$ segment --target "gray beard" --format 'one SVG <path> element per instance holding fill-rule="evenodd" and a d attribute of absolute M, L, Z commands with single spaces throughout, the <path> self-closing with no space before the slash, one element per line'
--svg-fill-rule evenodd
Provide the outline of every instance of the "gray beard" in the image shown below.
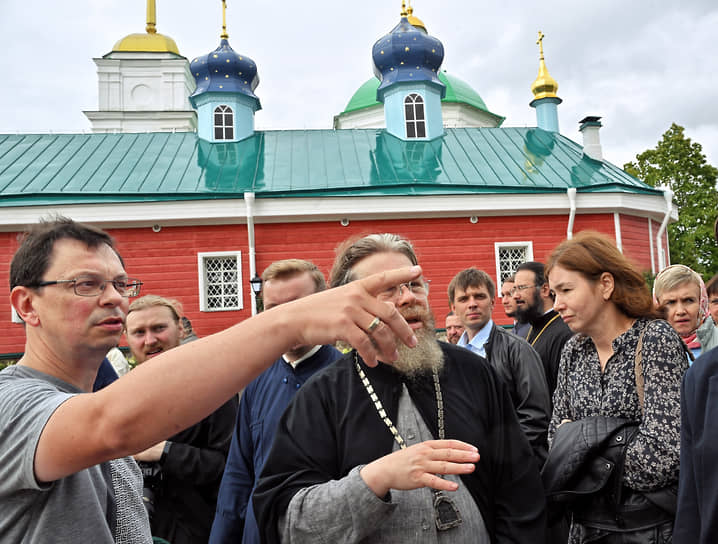
<path fill-rule="evenodd" d="M 399 372 L 409 377 L 412 377 L 427 371 L 431 371 L 435 370 L 439 371 L 443 368 L 444 360 L 444 354 L 436 338 L 432 326 L 432 330 L 426 329 L 426 323 L 424 328 L 420 329 L 415 332 L 418 342 L 417 347 L 411 348 L 399 341 L 397 349 L 399 354 L 399 359 L 390 364 Z"/>

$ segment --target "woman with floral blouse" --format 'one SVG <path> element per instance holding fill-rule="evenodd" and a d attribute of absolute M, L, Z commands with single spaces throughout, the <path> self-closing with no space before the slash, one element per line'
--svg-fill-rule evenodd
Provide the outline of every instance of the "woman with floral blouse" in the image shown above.
<path fill-rule="evenodd" d="M 563 349 L 554 399 L 554 409 L 549 429 L 549 442 L 553 442 L 558 427 L 562 424 L 599 416 L 629 420 L 638 423 L 637 429 L 625 448 L 621 487 L 628 496 L 631 490 L 643 494 L 665 489 L 672 498 L 678 480 L 680 429 L 680 393 L 681 379 L 688 366 L 682 340 L 664 320 L 655 320 L 652 296 L 642 276 L 607 237 L 593 232 L 582 232 L 558 246 L 547 261 L 546 271 L 550 286 L 555 295 L 555 310 L 576 335 L 568 341 Z M 569 543 L 670 542 L 674 509 L 668 507 L 669 520 L 659 521 L 657 525 L 627 534 L 619 525 L 616 529 L 583 525 L 574 519 L 571 527 Z"/>

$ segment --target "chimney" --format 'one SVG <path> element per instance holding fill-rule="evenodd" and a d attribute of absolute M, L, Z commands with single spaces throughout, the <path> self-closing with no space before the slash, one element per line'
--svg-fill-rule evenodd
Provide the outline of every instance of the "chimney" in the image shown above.
<path fill-rule="evenodd" d="M 595 116 L 587 116 L 579 122 L 580 124 L 579 130 L 583 135 L 583 142 L 584 154 L 593 159 L 598 160 L 603 160 L 599 131 L 602 125 L 600 122 L 601 117 Z"/>

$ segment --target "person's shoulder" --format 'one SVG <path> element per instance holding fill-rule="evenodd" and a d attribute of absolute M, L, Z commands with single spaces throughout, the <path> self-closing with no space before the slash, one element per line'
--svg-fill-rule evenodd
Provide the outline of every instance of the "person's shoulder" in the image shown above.
<path fill-rule="evenodd" d="M 643 323 L 646 333 L 663 334 L 668 334 L 672 336 L 677 334 L 673 328 L 666 320 L 662 319 L 649 319 L 643 318 L 639 319 L 639 323 Z"/>
<path fill-rule="evenodd" d="M 16 388 L 29 388 L 58 391 L 58 383 L 63 383 L 58 379 L 28 367 L 16 364 L 7 367 L 0 372 L 0 386 Z"/>
<path fill-rule="evenodd" d="M 716 347 L 698 357 L 686 372 L 686 380 L 691 380 L 697 383 L 701 383 L 706 384 L 714 376 L 718 375 L 718 347 Z"/>
<path fill-rule="evenodd" d="M 645 340 L 652 341 L 659 341 L 663 343 L 674 343 L 682 348 L 684 344 L 683 341 L 673 327 L 666 321 L 662 319 L 640 319 L 638 323 L 643 326 L 643 332 Z"/>
<path fill-rule="evenodd" d="M 494 371 L 487 359 L 475 353 L 468 349 L 444 342 L 439 341 L 439 345 L 444 353 L 445 359 L 445 363 L 451 367 L 459 369 L 467 374 L 476 373 L 493 374 Z"/>
<path fill-rule="evenodd" d="M 313 387 L 318 383 L 330 383 L 342 379 L 346 376 L 354 371 L 354 350 L 346 353 L 338 352 L 332 363 L 327 365 L 313 374 L 302 387 L 300 391 L 308 386 Z"/>
<path fill-rule="evenodd" d="M 501 326 L 495 324 L 492 333 L 493 333 L 500 337 L 508 343 L 516 345 L 530 347 L 530 344 L 526 340 L 526 339 L 508 330 Z"/>
<path fill-rule="evenodd" d="M 335 361 L 341 358 L 345 354 L 332 345 L 322 345 L 318 351 L 311 357 L 312 360 L 319 361 L 323 363 L 327 363 Z"/>

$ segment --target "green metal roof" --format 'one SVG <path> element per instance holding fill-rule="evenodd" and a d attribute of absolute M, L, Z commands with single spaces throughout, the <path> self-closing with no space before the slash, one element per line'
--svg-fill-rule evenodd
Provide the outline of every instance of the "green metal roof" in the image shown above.
<path fill-rule="evenodd" d="M 426 195 L 564 192 L 570 186 L 581 192 L 605 191 L 654 194 L 660 193 L 607 162 L 590 159 L 583 154 L 581 146 L 563 136 L 538 129 L 524 128 L 447 128 L 445 135 L 432 141 L 402 141 L 379 129 L 265 131 L 237 143 L 209 143 L 190 133 L 0 135 L 0 206 L 157 201 L 235 198 L 248 190 L 256 193 L 257 198 L 362 195 Z"/>
<path fill-rule="evenodd" d="M 457 77 L 445 72 L 439 72 L 438 77 L 446 86 L 446 94 L 442 101 L 448 103 L 464 103 L 495 116 L 500 118 L 502 122 L 505 118 L 489 111 L 483 100 L 477 92 L 467 83 Z M 363 83 L 351 98 L 345 109 L 342 113 L 346 113 L 374 106 L 381 105 L 377 100 L 377 92 L 380 82 L 375 76 Z"/>

